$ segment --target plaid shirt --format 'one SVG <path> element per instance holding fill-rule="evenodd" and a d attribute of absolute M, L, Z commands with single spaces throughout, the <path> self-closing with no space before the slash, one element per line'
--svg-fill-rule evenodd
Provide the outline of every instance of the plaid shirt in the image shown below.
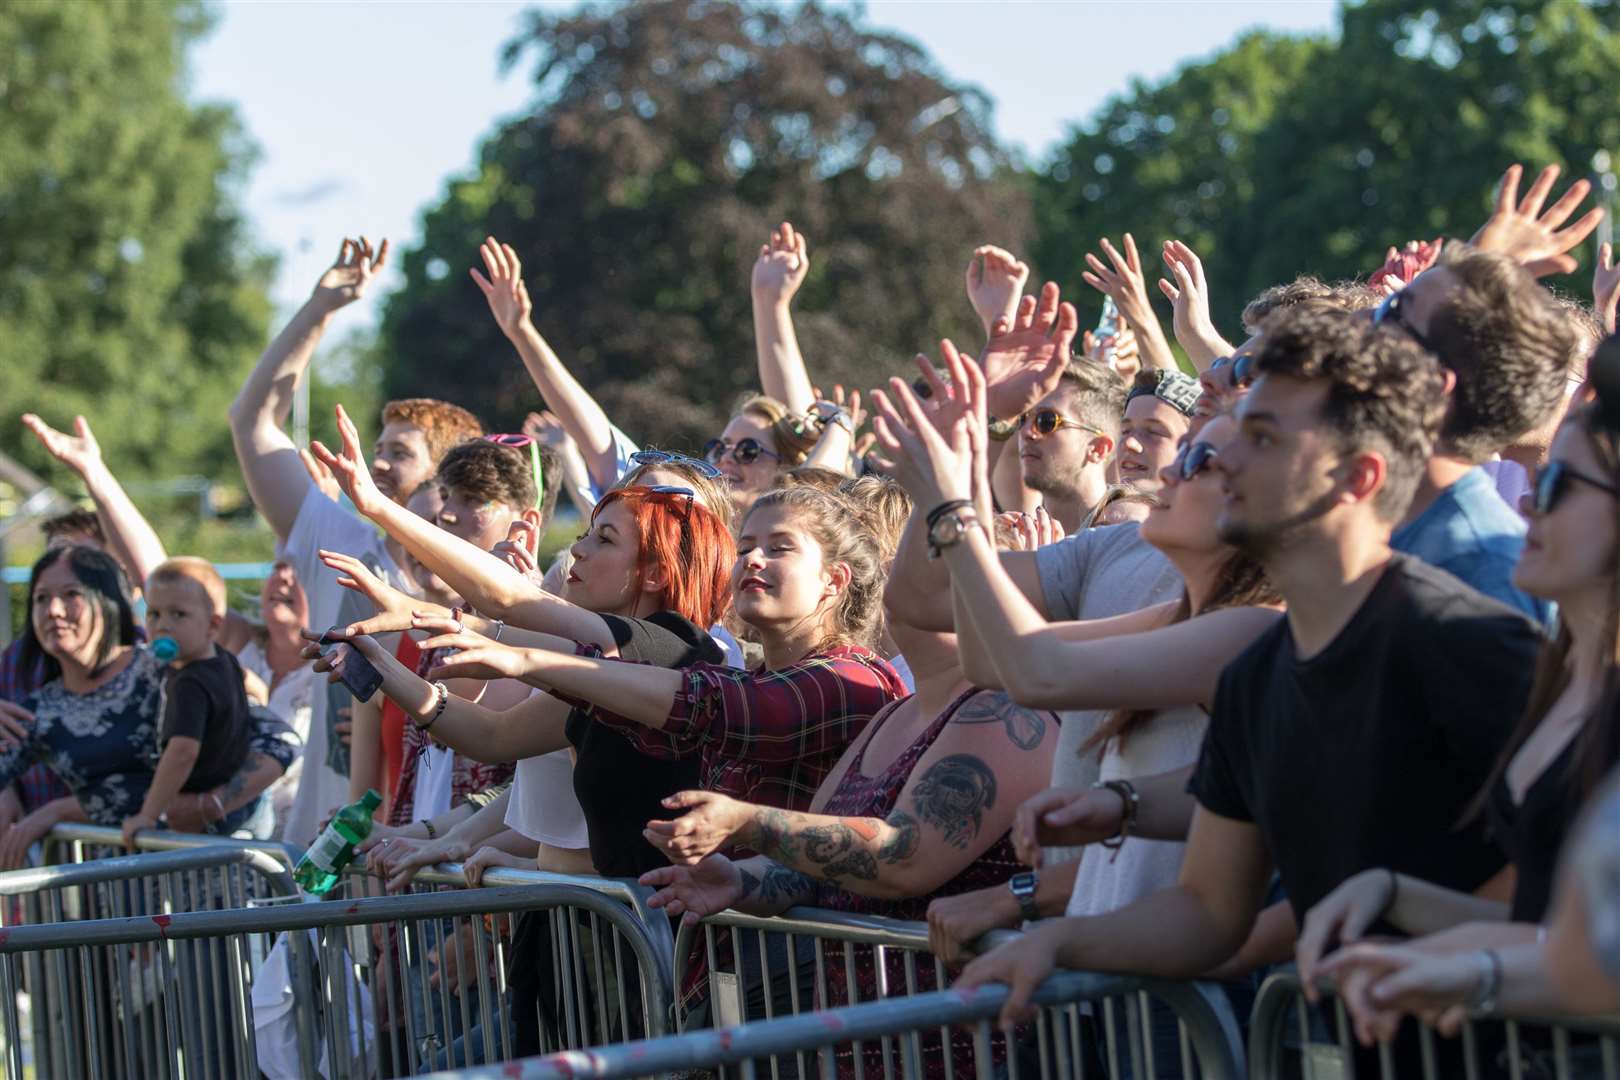
<path fill-rule="evenodd" d="M 596 721 L 616 728 L 645 754 L 669 759 L 701 751 L 700 780 L 702 788 L 756 804 L 800 811 L 807 809 L 821 784 L 848 746 L 883 707 L 909 693 L 893 668 L 878 655 L 861 647 L 839 647 L 816 653 L 782 669 L 747 672 L 719 665 L 698 664 L 680 671 L 683 680 L 663 729 L 657 731 L 576 699 L 568 699 Z M 577 655 L 601 658 L 600 647 L 581 643 Z"/>
<path fill-rule="evenodd" d="M 45 683 L 45 671 L 43 661 L 37 661 L 32 671 L 24 671 L 21 662 L 22 640 L 18 639 L 10 644 L 0 655 L 0 699 L 17 703 Z M 18 777 L 17 782 L 24 813 L 31 812 L 59 798 L 71 795 L 71 791 L 47 765 L 37 764 L 30 767 Z"/>
<path fill-rule="evenodd" d="M 423 752 L 429 747 L 430 735 L 408 719 L 404 726 L 402 764 L 390 806 L 387 823 L 391 826 L 405 826 L 415 821 L 414 804 L 416 776 Z M 459 806 L 475 793 L 511 782 L 515 771 L 514 763 L 489 764 L 477 761 L 457 752 L 452 754 L 451 807 Z M 423 676 L 438 663 L 440 649 L 422 653 L 417 665 L 417 674 Z"/>

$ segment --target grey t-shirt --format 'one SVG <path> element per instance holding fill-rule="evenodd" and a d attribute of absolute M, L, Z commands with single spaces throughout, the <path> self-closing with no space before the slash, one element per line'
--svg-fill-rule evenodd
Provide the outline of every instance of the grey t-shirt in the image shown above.
<path fill-rule="evenodd" d="M 1101 619 L 1126 614 L 1178 598 L 1183 587 L 1182 577 L 1163 553 L 1141 538 L 1138 522 L 1085 530 L 1036 551 L 1035 558 L 1047 611 L 1053 621 Z M 1098 779 L 1097 755 L 1078 752 L 1106 713 L 1073 711 L 1060 714 L 1063 722 L 1052 772 L 1052 785 L 1084 787 Z M 1079 858 L 1082 848 L 1049 848 L 1045 854 L 1048 865 Z"/>

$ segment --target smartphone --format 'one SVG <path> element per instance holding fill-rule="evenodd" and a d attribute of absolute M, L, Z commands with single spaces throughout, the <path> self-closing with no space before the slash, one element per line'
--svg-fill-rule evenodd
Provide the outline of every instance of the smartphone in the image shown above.
<path fill-rule="evenodd" d="M 359 651 L 350 645 L 339 669 L 340 680 L 358 702 L 367 702 L 380 688 L 383 681 L 380 671 Z M 321 655 L 327 655 L 338 646 L 348 643 L 332 637 L 335 627 L 322 635 L 319 644 L 323 647 Z"/>

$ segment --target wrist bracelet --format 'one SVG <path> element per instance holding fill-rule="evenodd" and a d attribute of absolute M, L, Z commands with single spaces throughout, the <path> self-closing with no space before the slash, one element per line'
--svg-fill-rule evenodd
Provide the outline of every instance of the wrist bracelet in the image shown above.
<path fill-rule="evenodd" d="M 972 501 L 965 499 L 947 500 L 926 514 L 925 523 L 930 532 L 942 517 L 956 510 L 973 507 Z"/>
<path fill-rule="evenodd" d="M 1117 858 L 1119 850 L 1136 827 L 1139 814 L 1140 798 L 1133 784 L 1127 780 L 1118 779 L 1098 782 L 1093 785 L 1093 789 L 1105 789 L 1113 792 L 1121 798 L 1123 812 L 1119 831 L 1115 836 L 1100 842 L 1102 846 L 1115 852 L 1113 858 Z"/>
<path fill-rule="evenodd" d="M 1496 1012 L 1503 976 L 1503 966 L 1499 954 L 1493 949 L 1483 949 L 1473 954 L 1481 969 L 1477 987 L 1465 1003 L 1471 1016 L 1478 1018 L 1491 1016 Z"/>
<path fill-rule="evenodd" d="M 499 642 L 501 638 L 504 628 L 504 621 L 496 618 L 493 622 L 493 629 L 492 640 Z"/>
<path fill-rule="evenodd" d="M 425 732 L 433 726 L 446 709 L 448 703 L 449 693 L 446 684 L 442 681 L 436 681 L 432 684 L 437 697 L 437 701 L 430 717 L 425 722 L 418 722 L 416 727 Z"/>
<path fill-rule="evenodd" d="M 206 793 L 209 798 L 213 800 L 215 806 L 218 811 L 218 816 L 214 821 L 221 821 L 227 814 L 222 801 L 216 792 L 210 791 Z"/>
<path fill-rule="evenodd" d="M 433 840 L 437 838 L 438 833 L 430 819 L 423 819 L 422 823 L 426 831 L 428 840 Z"/>

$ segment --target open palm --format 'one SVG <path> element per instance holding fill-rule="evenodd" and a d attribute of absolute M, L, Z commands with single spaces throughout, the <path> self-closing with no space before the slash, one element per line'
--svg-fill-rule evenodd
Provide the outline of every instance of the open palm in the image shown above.
<path fill-rule="evenodd" d="M 725 911 L 743 898 L 742 875 L 737 865 L 722 855 L 710 855 L 694 866 L 673 866 L 657 869 L 642 876 L 640 883 L 658 889 L 649 901 L 649 906 L 666 908 L 670 914 L 682 916 L 689 925 L 704 917 Z"/>
<path fill-rule="evenodd" d="M 1069 361 L 1073 341 L 1078 330 L 1078 316 L 1072 305 L 1061 301 L 1057 284 L 1048 282 L 1038 298 L 1024 296 L 1013 319 L 997 319 L 980 362 L 986 381 L 990 416 L 1002 421 L 1018 418 L 1056 388 Z"/>
<path fill-rule="evenodd" d="M 100 448 L 85 418 L 81 416 L 75 417 L 75 435 L 69 435 L 52 427 L 36 415 L 31 413 L 23 415 L 22 422 L 40 441 L 53 456 L 82 477 L 90 470 L 100 465 L 102 458 Z"/>
<path fill-rule="evenodd" d="M 320 278 L 312 296 L 313 301 L 329 310 L 334 311 L 363 297 L 385 264 L 388 251 L 388 242 L 385 238 L 375 250 L 365 237 L 343 240 L 337 260 Z"/>

